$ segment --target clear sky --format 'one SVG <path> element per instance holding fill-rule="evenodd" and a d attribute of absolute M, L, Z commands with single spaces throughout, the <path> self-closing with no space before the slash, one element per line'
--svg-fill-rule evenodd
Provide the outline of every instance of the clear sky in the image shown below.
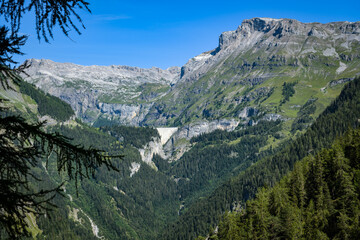
<path fill-rule="evenodd" d="M 42 58 L 60 62 L 71 62 L 84 65 L 126 65 L 147 68 L 154 66 L 164 68 L 172 66 L 182 66 L 191 58 L 205 51 L 211 50 L 217 47 L 219 35 L 224 31 L 235 30 L 243 20 L 255 17 L 288 18 L 296 19 L 303 22 L 319 22 L 323 23 L 335 21 L 360 21 L 360 0 L 325 1 L 321 0 L 308 0 L 298 1 L 294 0 L 280 1 L 276 0 L 270 1 L 257 0 L 217 1 L 190 0 L 176 1 L 151 1 L 89 0 L 92 14 L 81 13 L 86 29 L 82 30 L 82 35 L 70 33 L 71 40 L 56 31 L 54 40 L 50 44 L 37 40 L 34 28 L 35 20 L 30 16 L 24 16 L 21 32 L 29 35 L 28 43 L 22 49 L 27 55 L 15 58 L 20 62 L 28 58 Z"/>

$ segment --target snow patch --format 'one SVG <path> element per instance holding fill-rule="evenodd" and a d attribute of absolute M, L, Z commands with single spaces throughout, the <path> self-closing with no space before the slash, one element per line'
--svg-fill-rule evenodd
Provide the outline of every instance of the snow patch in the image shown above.
<path fill-rule="evenodd" d="M 157 130 L 160 136 L 161 140 L 161 144 L 163 144 L 164 145 L 170 138 L 178 129 L 177 127 L 173 127 L 171 128 L 157 128 Z"/>
<path fill-rule="evenodd" d="M 344 71 L 347 67 L 345 63 L 341 62 L 340 61 L 340 66 L 339 67 L 336 71 L 337 74 L 339 74 Z"/>
<path fill-rule="evenodd" d="M 131 170 L 130 177 L 131 177 L 137 172 L 138 172 L 141 166 L 141 164 L 139 163 L 133 162 L 131 163 L 130 172 Z"/>

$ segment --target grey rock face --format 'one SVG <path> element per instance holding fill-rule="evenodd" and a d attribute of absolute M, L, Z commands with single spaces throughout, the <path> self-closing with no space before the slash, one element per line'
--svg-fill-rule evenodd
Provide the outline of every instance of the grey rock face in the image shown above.
<path fill-rule="evenodd" d="M 170 140 L 166 143 L 164 147 L 164 151 L 166 158 L 170 161 L 175 161 L 179 159 L 187 150 L 191 148 L 189 140 L 192 138 L 204 133 L 209 133 L 217 129 L 229 131 L 233 131 L 238 125 L 239 121 L 232 119 L 221 119 L 223 120 L 207 121 L 200 121 L 193 123 L 187 125 L 180 128 L 171 136 Z M 180 141 L 184 139 L 186 141 Z"/>
<path fill-rule="evenodd" d="M 246 119 L 247 119 L 258 114 L 259 111 L 255 108 L 251 107 L 246 107 L 238 114 L 239 118 Z"/>
<path fill-rule="evenodd" d="M 286 120 L 282 115 L 270 113 L 268 114 L 266 114 L 262 119 L 262 120 L 269 121 Z"/>
<path fill-rule="evenodd" d="M 334 87 L 334 86 L 348 82 L 354 80 L 354 78 L 343 78 L 341 79 L 335 80 L 330 82 L 330 87 Z"/>
<path fill-rule="evenodd" d="M 184 81 L 189 81 L 196 80 L 210 69 L 221 62 L 223 58 L 235 53 L 239 54 L 252 49 L 254 54 L 257 50 L 268 50 L 264 52 L 275 55 L 278 50 L 283 50 L 284 57 L 294 55 L 299 56 L 318 51 L 313 47 L 321 47 L 324 51 L 328 48 L 332 48 L 332 42 L 322 42 L 318 46 L 316 38 L 314 43 L 303 44 L 308 37 L 312 36 L 324 40 L 338 40 L 343 47 L 350 48 L 352 42 L 356 41 L 360 42 L 360 22 L 351 23 L 347 22 L 337 22 L 324 24 L 318 23 L 302 23 L 296 20 L 287 19 L 254 18 L 252 19 L 244 20 L 240 26 L 234 31 L 230 31 L 222 33 L 219 38 L 219 45 L 215 50 L 203 53 L 189 60 L 186 65 L 182 67 L 181 80 L 178 84 Z"/>
<path fill-rule="evenodd" d="M 95 121 L 101 116 L 106 118 L 115 120 L 123 124 L 138 125 L 142 121 L 152 105 L 153 101 L 165 94 L 169 87 L 177 81 L 180 73 L 180 67 L 172 67 L 166 70 L 163 70 L 159 68 L 143 69 L 137 67 L 121 66 L 83 66 L 70 63 L 57 63 L 50 60 L 42 60 L 32 59 L 27 61 L 31 66 L 26 71 L 31 77 L 24 76 L 25 80 L 34 84 L 46 92 L 59 97 L 70 104 L 75 111 L 76 115 L 85 121 L 91 123 Z M 146 95 L 142 93 L 148 90 L 150 93 Z"/>
<path fill-rule="evenodd" d="M 226 120 L 228 119 L 223 119 L 221 120 L 217 120 L 209 122 L 210 121 L 205 121 L 197 122 L 187 125 L 182 128 L 178 130 L 177 135 L 178 138 L 184 138 L 188 140 L 189 140 L 194 137 L 204 133 L 208 133 L 218 129 L 223 130 L 231 131 L 235 129 L 239 123 L 240 122 L 234 119 Z"/>
<path fill-rule="evenodd" d="M 140 122 L 142 122 L 149 111 L 151 104 L 130 105 L 122 104 L 121 104 L 120 104 L 98 103 L 96 107 L 102 114 L 110 116 L 115 116 L 117 121 L 120 123 L 132 125 L 139 125 Z"/>

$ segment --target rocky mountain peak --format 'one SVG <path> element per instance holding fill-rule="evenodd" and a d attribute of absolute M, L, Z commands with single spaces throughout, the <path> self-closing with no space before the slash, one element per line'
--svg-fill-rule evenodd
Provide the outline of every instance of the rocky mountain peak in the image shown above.
<path fill-rule="evenodd" d="M 230 31 L 222 33 L 219 38 L 219 48 L 223 49 L 239 41 L 245 42 L 249 39 L 253 39 L 254 35 L 257 36 L 260 34 L 265 35 L 263 34 L 272 33 L 273 37 L 280 38 L 287 35 L 301 35 L 306 33 L 307 24 L 298 21 L 293 19 L 287 19 L 259 18 L 245 19 L 240 26 L 234 31 Z"/>
<path fill-rule="evenodd" d="M 282 19 L 262 18 L 251 18 L 253 19 L 248 19 L 244 20 L 237 30 L 237 32 L 244 31 L 244 30 L 252 32 L 258 31 L 263 32 L 267 32 L 271 29 L 276 25 L 286 20 L 287 19 Z"/>
<path fill-rule="evenodd" d="M 249 39 L 253 40 L 254 36 L 258 36 L 261 34 L 274 39 L 281 39 L 282 37 L 297 36 L 295 35 L 304 36 L 312 36 L 322 38 L 328 38 L 333 37 L 334 34 L 338 35 L 347 34 L 360 34 L 360 22 L 333 22 L 324 24 L 315 22 L 316 23 L 303 23 L 293 19 L 289 19 L 285 18 L 281 19 L 265 18 L 253 18 L 244 20 L 240 26 L 234 31 L 230 31 L 222 33 L 219 38 L 219 48 L 222 49 L 234 44 L 239 44 L 239 41 L 245 42 Z"/>
<path fill-rule="evenodd" d="M 323 51 L 327 52 L 327 49 L 332 49 L 338 45 L 351 51 L 352 42 L 360 42 L 360 22 L 335 22 L 323 24 L 321 23 L 303 23 L 293 19 L 282 18 L 284 19 L 260 18 L 255 18 L 244 20 L 236 30 L 224 32 L 219 36 L 219 44 L 217 48 L 211 51 L 203 53 L 189 60 L 187 64 L 182 67 L 180 78 L 186 81 L 192 81 L 199 78 L 213 66 L 217 64 L 230 55 L 241 54 L 250 51 L 252 56 L 259 55 L 270 57 L 269 54 L 276 55 L 278 51 L 285 57 L 291 57 L 295 58 L 310 52 Z"/>

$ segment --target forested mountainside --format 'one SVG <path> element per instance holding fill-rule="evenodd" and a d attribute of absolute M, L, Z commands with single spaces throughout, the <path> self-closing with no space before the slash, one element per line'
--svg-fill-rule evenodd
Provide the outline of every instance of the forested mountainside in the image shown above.
<path fill-rule="evenodd" d="M 72 139 L 73 143 L 102 149 L 110 154 L 123 155 L 123 159 L 114 163 L 120 172 L 110 172 L 105 168 L 97 169 L 94 180 L 83 180 L 79 185 L 78 197 L 73 181 L 64 184 L 64 196 L 57 196 L 54 200 L 59 207 L 47 215 L 28 219 L 32 235 L 38 239 L 192 239 L 200 235 L 206 236 L 212 227 L 217 227 L 222 214 L 232 210 L 243 209 L 247 200 L 253 198 L 260 188 L 273 186 L 294 167 L 295 163 L 309 154 L 316 154 L 351 127 L 358 127 L 360 117 L 360 82 L 358 78 L 360 59 L 358 52 L 360 45 L 359 23 L 340 22 L 324 24 L 314 23 L 301 23 L 295 20 L 255 18 L 245 21 L 236 31 L 226 32 L 221 35 L 218 48 L 193 58 L 183 68 L 170 68 L 166 70 L 118 66 L 105 67 L 55 63 L 49 60 L 28 60 L 31 64 L 25 81 L 12 89 L 0 89 L 0 97 L 9 100 L 3 102 L 9 109 L 4 114 L 18 114 L 34 123 L 39 120 L 46 120 L 46 132 L 57 132 Z M 65 180 L 65 175 L 57 174 L 55 158 L 50 155 L 48 167 L 42 158 L 33 170 L 33 175 L 43 180 L 40 185 L 32 184 L 34 189 L 49 188 Z"/>
<path fill-rule="evenodd" d="M 19 86 L 19 92 L 28 96 L 36 102 L 38 109 L 39 114 L 43 116 L 47 115 L 51 117 L 56 120 L 63 121 L 68 120 L 75 114 L 70 105 L 51 95 L 45 94 L 42 90 L 38 89 L 34 86 L 24 81 L 22 81 Z"/>
<path fill-rule="evenodd" d="M 238 167 L 237 171 L 241 171 L 254 161 L 254 156 L 244 161 L 241 156 L 252 151 L 258 151 L 260 147 L 265 145 L 267 140 L 272 133 L 279 130 L 280 121 L 260 123 L 246 130 L 240 130 L 233 134 L 222 131 L 220 133 L 229 136 L 218 143 L 216 147 L 206 159 L 208 163 L 214 161 L 215 168 L 208 168 L 202 158 L 189 169 L 186 165 L 196 159 L 199 152 L 207 153 L 209 148 L 202 136 L 192 141 L 197 147 L 190 151 L 185 159 L 177 164 L 171 164 L 157 155 L 153 156 L 154 165 L 144 162 L 139 151 L 150 142 L 159 138 L 159 132 L 152 128 L 145 128 L 110 125 L 97 129 L 85 125 L 79 121 L 69 120 L 62 122 L 51 118 L 47 130 L 51 132 L 58 132 L 65 136 L 74 139 L 74 143 L 89 146 L 95 146 L 106 151 L 110 154 L 121 154 L 125 156 L 123 160 L 114 165 L 120 169 L 120 173 L 99 169 L 94 181 L 84 180 L 79 186 L 79 196 L 76 196 L 74 183 L 65 184 L 65 198 L 58 196 L 54 202 L 60 207 L 46 217 L 39 217 L 31 229 L 32 233 L 39 239 L 46 238 L 58 239 L 65 238 L 83 239 L 89 236 L 103 236 L 109 239 L 156 239 L 159 230 L 165 227 L 167 223 L 175 221 L 180 212 L 198 197 L 216 187 L 231 169 Z M 50 188 L 56 183 L 60 183 L 63 178 L 57 174 L 54 159 L 50 158 L 50 165 L 46 169 L 43 160 L 34 170 L 35 175 L 45 181 L 40 185 L 33 185 L 34 189 Z M 52 103 L 46 100 L 46 95 L 31 85 L 25 85 L 33 96 L 42 96 L 41 104 L 44 109 L 50 109 Z M 34 103 L 33 111 L 31 115 L 34 122 L 38 113 L 34 110 L 41 108 L 29 96 L 11 91 L 5 91 L 3 95 L 10 95 L 17 94 L 18 99 L 22 98 Z M 218 149 L 225 153 L 229 163 L 224 164 L 218 161 Z M 65 116 L 67 112 L 66 108 L 59 108 L 58 114 Z M 263 133 L 267 129 L 273 129 L 266 135 L 255 137 L 256 133 Z M 217 171 L 224 173 L 223 177 Z M 60 220 L 62 224 L 55 224 Z M 193 174 L 198 175 L 194 179 Z M 31 112 L 29 108 L 25 111 Z"/>
<path fill-rule="evenodd" d="M 67 182 L 64 186 L 64 196 L 57 196 L 54 201 L 58 207 L 45 216 L 32 219 L 30 231 L 38 239 L 97 239 L 102 236 L 108 239 L 154 239 L 159 226 L 165 226 L 164 219 L 176 218 L 178 208 L 175 182 L 142 162 L 139 152 L 133 145 L 140 144 L 143 140 L 142 136 L 153 134 L 153 129 L 144 128 L 130 129 L 124 129 L 123 139 L 115 138 L 108 133 L 109 129 L 104 132 L 87 126 L 81 123 L 74 121 L 68 124 L 64 123 L 48 127 L 49 132 L 55 131 L 73 139 L 75 144 L 79 144 L 87 146 L 95 146 L 111 154 L 120 154 L 125 156 L 121 161 L 115 162 L 115 166 L 119 168 L 121 172 L 111 172 L 105 167 L 97 170 L 94 181 L 83 179 L 79 186 L 77 195 L 74 182 Z M 33 190 L 49 189 L 67 179 L 57 172 L 56 160 L 52 156 L 49 160 L 49 166 L 45 167 L 45 160 L 40 160 L 32 172 L 37 178 L 42 179 L 41 185 L 35 181 L 32 186 Z M 134 135 L 128 138 L 126 131 L 131 131 Z M 118 135 L 120 130 L 116 129 Z"/>
<path fill-rule="evenodd" d="M 79 186 L 77 196 L 74 181 L 68 182 L 64 185 L 64 196 L 57 196 L 53 201 L 58 207 L 48 214 L 37 218 L 33 216 L 28 219 L 32 236 L 38 239 L 97 239 L 102 236 L 108 239 L 154 239 L 159 226 L 165 226 L 165 219 L 176 218 L 178 207 L 178 197 L 176 193 L 176 183 L 162 173 L 157 171 L 143 161 L 138 149 L 142 147 L 151 140 L 160 138 L 157 130 L 150 128 L 141 128 L 116 126 L 99 129 L 90 127 L 77 120 L 72 120 L 68 112 L 69 105 L 57 98 L 48 96 L 36 88 L 25 83 L 26 95 L 21 93 L 23 86 L 21 82 L 20 86 L 14 85 L 15 91 L 9 89 L 0 91 L 2 97 L 9 101 L 4 102 L 9 109 L 1 114 L 27 116 L 29 122 L 36 123 L 38 119 L 47 119 L 47 124 L 45 129 L 49 132 L 57 132 L 72 139 L 74 143 L 87 147 L 92 146 L 114 155 L 124 155 L 123 159 L 114 165 L 120 169 L 120 172 L 109 172 L 106 167 L 97 170 L 95 180 L 83 180 Z M 32 190 L 50 189 L 66 180 L 66 175 L 58 174 L 55 157 L 50 155 L 48 167 L 45 166 L 46 159 L 40 159 L 32 171 L 35 177 L 43 180 L 39 183 L 35 180 L 31 185 Z M 51 106 L 65 106 L 57 108 L 56 115 L 52 114 L 54 110 Z M 5 231 L 1 228 L 1 239 L 6 238 Z M 57 120 L 57 116 L 61 116 L 65 121 Z M 39 110 L 45 108 L 45 112 Z"/>
<path fill-rule="evenodd" d="M 332 148 L 323 150 L 302 160 L 294 165 L 294 169 L 271 188 L 263 188 L 258 191 L 255 199 L 246 202 L 245 208 L 240 207 L 231 213 L 225 214 L 216 232 L 211 232 L 209 239 L 273 239 L 277 238 L 288 239 L 357 239 L 360 235 L 360 225 L 359 221 L 360 209 L 360 129 L 350 131 L 344 136 L 336 140 Z M 197 239 L 206 239 L 202 236 Z"/>
<path fill-rule="evenodd" d="M 105 169 L 98 169 L 95 180 L 84 180 L 79 186 L 79 196 L 76 196 L 74 183 L 67 183 L 64 188 L 66 197 L 58 196 L 54 201 L 59 207 L 47 216 L 36 219 L 30 231 L 39 239 L 60 239 L 64 238 L 79 239 L 89 239 L 103 236 L 107 239 L 185 239 L 194 238 L 200 234 L 207 235 L 211 225 L 217 223 L 221 214 L 227 211 L 241 208 L 246 200 L 254 196 L 258 187 L 273 185 L 292 168 L 295 162 L 309 153 L 315 153 L 323 147 L 327 147 L 337 135 L 344 133 L 350 126 L 357 127 L 359 117 L 360 81 L 357 79 L 347 85 L 340 95 L 302 136 L 288 144 L 284 144 L 277 148 L 270 145 L 265 149 L 266 142 L 273 142 L 276 137 L 281 138 L 281 121 L 260 122 L 256 125 L 230 132 L 218 130 L 212 133 L 200 135 L 190 141 L 195 145 L 181 159 L 171 164 L 155 154 L 153 160 L 156 168 L 149 164 L 144 163 L 137 148 L 144 146 L 149 139 L 159 137 L 157 131 L 151 128 L 127 127 L 114 125 L 96 129 L 72 120 L 47 127 L 49 131 L 56 131 L 74 139 L 74 143 L 90 146 L 91 145 L 112 153 L 125 155 L 124 159 L 116 163 L 121 173 L 109 172 Z M 46 169 L 41 161 L 33 173 L 44 180 L 41 185 L 33 185 L 34 189 L 51 187 L 55 183 L 61 182 L 62 177 L 56 174 L 55 162 L 50 160 L 50 165 Z M 235 176 L 229 181 L 221 183 L 231 176 Z"/>
<path fill-rule="evenodd" d="M 192 204 L 186 212 L 180 216 L 178 221 L 168 226 L 162 235 L 162 239 L 191 239 L 208 233 L 210 226 L 215 227 L 218 223 L 221 215 L 236 208 L 244 206 L 245 201 L 255 196 L 258 189 L 267 186 L 272 186 L 293 168 L 295 163 L 309 154 L 315 154 L 325 147 L 329 147 L 336 137 L 344 134 L 348 129 L 358 127 L 360 123 L 360 79 L 357 79 L 347 85 L 336 100 L 324 111 L 310 128 L 300 137 L 281 146 L 276 153 L 262 159 L 237 175 L 224 183 L 216 189 L 208 196 Z"/>

